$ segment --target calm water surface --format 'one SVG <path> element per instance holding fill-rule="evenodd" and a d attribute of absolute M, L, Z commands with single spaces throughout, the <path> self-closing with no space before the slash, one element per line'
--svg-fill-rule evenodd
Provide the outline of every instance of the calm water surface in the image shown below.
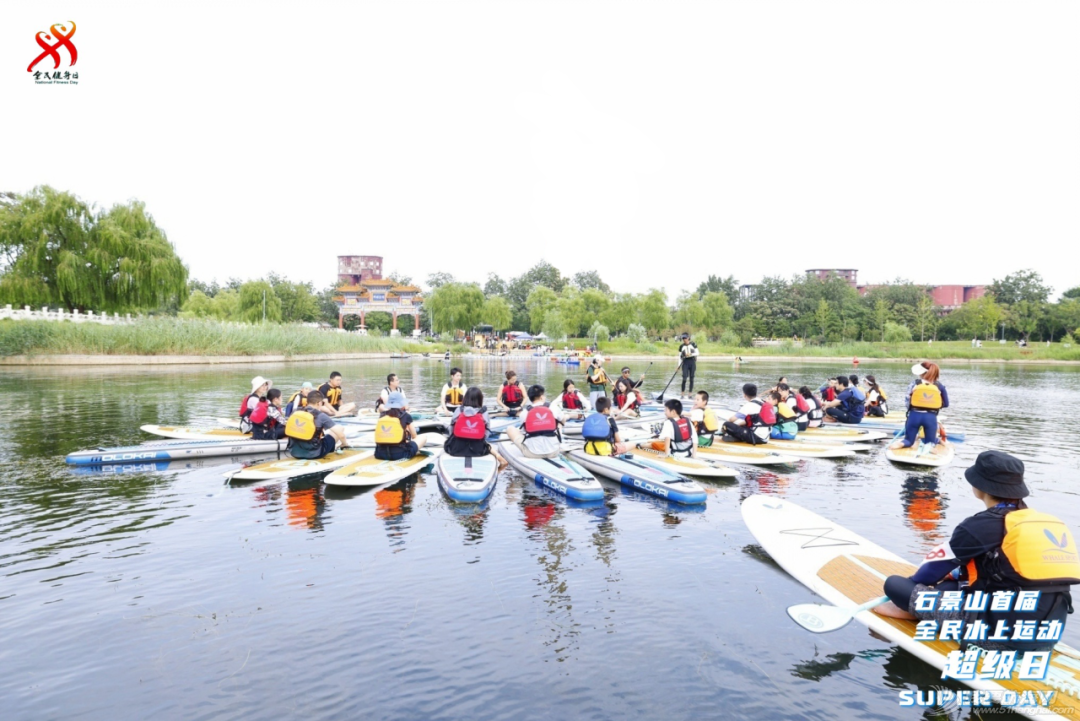
<path fill-rule="evenodd" d="M 287 392 L 332 370 L 314 363 L 244 368 L 7 370 L 0 377 L 0 401 L 8 411 L 7 432 L 0 437 L 0 632 L 0 693 L 6 719 L 101 718 L 279 719 L 284 718 L 491 719 L 920 718 L 920 712 L 897 707 L 899 689 L 942 685 L 936 671 L 868 634 L 858 623 L 824 637 L 803 632 L 786 617 L 785 607 L 814 597 L 767 559 L 741 522 L 738 503 L 752 493 L 781 494 L 913 560 L 944 539 L 957 522 L 980 509 L 961 473 L 979 451 L 998 447 L 1025 459 L 1034 503 L 1080 529 L 1077 492 L 1080 373 L 1070 369 L 947 366 L 943 377 L 953 399 L 952 427 L 968 433 L 954 465 L 928 476 L 893 467 L 879 451 L 850 461 L 805 461 L 787 472 L 742 469 L 736 481 L 708 484 L 710 499 L 701 509 L 673 506 L 608 484 L 604 503 L 571 504 L 507 469 L 490 501 L 481 506 L 455 506 L 442 495 L 433 476 L 422 475 L 382 490 L 341 491 L 309 478 L 278 484 L 224 485 L 222 474 L 251 459 L 219 459 L 177 468 L 130 467 L 79 475 L 62 462 L 67 451 L 151 440 L 137 429 L 145 423 L 203 424 L 234 413 L 252 375 L 264 374 Z M 432 407 L 448 369 L 432 359 L 341 364 L 347 399 L 369 404 L 394 369 L 416 408 Z M 748 363 L 737 371 L 728 364 L 700 364 L 699 385 L 730 405 L 747 379 L 770 384 L 783 372 L 795 383 L 814 383 L 844 368 Z M 492 392 L 510 363 L 529 381 L 560 388 L 567 369 L 540 361 L 466 361 L 466 379 Z M 906 365 L 863 365 L 894 394 L 907 384 Z M 647 390 L 660 390 L 674 364 L 651 369 Z M 1080 622 L 1073 620 L 1065 640 L 1080 646 Z"/>

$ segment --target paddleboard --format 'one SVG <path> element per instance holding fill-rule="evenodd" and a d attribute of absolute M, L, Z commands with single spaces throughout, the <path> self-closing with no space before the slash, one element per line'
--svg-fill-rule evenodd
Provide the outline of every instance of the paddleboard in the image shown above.
<path fill-rule="evenodd" d="M 596 475 L 663 499 L 683 504 L 700 504 L 706 501 L 705 489 L 695 481 L 668 471 L 655 465 L 650 461 L 635 458 L 631 456 L 621 456 L 615 457 L 590 455 L 581 450 L 575 450 L 568 453 L 570 458 Z"/>
<path fill-rule="evenodd" d="M 332 472 L 323 481 L 329 485 L 360 487 L 365 486 L 377 486 L 391 484 L 414 474 L 431 464 L 436 454 L 422 450 L 416 456 L 410 459 L 395 461 L 380 460 L 373 457 L 362 458 Z"/>
<path fill-rule="evenodd" d="M 770 449 L 766 446 L 754 446 L 725 443 L 716 438 L 713 446 L 705 447 L 699 446 L 697 450 L 699 456 L 709 460 L 746 465 L 775 465 L 796 463 L 799 459 L 791 455 L 786 455 Z"/>
<path fill-rule="evenodd" d="M 678 456 L 680 457 L 664 456 L 660 452 L 645 448 L 632 448 L 630 454 L 636 458 L 645 460 L 676 475 L 682 475 L 711 478 L 733 478 L 737 476 L 737 471 L 728 467 L 713 462 L 709 459 Z"/>
<path fill-rule="evenodd" d="M 863 431 L 840 427 L 816 427 L 797 432 L 798 436 L 808 438 L 815 442 L 822 441 L 865 442 L 884 440 L 891 437 L 891 434 L 882 431 L 870 430 Z"/>
<path fill-rule="evenodd" d="M 841 608 L 852 609 L 883 595 L 883 581 L 889 575 L 911 575 L 917 568 L 894 554 L 823 517 L 788 501 L 766 495 L 752 495 L 741 504 L 742 517 L 749 530 L 769 555 L 789 574 L 827 602 Z M 1054 651 L 1048 681 L 980 680 L 962 681 L 971 688 L 990 691 L 997 698 L 1006 691 L 1057 691 L 1051 704 L 1061 715 L 1039 708 L 1017 706 L 1014 710 L 1044 719 L 1077 718 L 1080 710 L 1080 653 L 1060 643 L 1066 653 Z M 854 619 L 869 627 L 873 632 L 939 669 L 944 669 L 948 653 L 959 648 L 955 642 L 932 641 L 928 642 L 915 641 L 916 621 L 888 618 L 867 610 L 854 615 Z"/>
<path fill-rule="evenodd" d="M 251 433 L 243 434 L 238 429 L 218 428 L 207 428 L 149 425 L 143 425 L 139 429 L 147 433 L 167 438 L 186 440 L 215 440 L 222 441 L 250 439 Z"/>
<path fill-rule="evenodd" d="M 636 418 L 628 418 L 616 419 L 616 423 L 621 429 L 624 427 L 636 427 L 643 426 L 660 422 L 664 420 L 663 414 L 649 414 Z M 584 419 L 572 419 L 565 422 L 562 431 L 565 436 L 581 436 Z"/>
<path fill-rule="evenodd" d="M 233 480 L 280 480 L 334 470 L 372 455 L 374 450 L 364 449 L 346 449 L 341 452 L 335 452 L 318 459 L 298 459 L 290 458 L 265 462 L 250 466 L 225 476 Z"/>
<path fill-rule="evenodd" d="M 856 456 L 856 451 L 847 444 L 815 445 L 798 441 L 789 441 L 771 440 L 765 444 L 751 444 L 740 441 L 732 441 L 716 440 L 713 448 L 724 448 L 728 446 L 736 448 L 752 448 L 756 449 L 771 448 L 785 455 L 800 458 L 839 458 L 852 457 Z"/>
<path fill-rule="evenodd" d="M 473 503 L 485 500 L 494 490 L 498 477 L 498 461 L 491 455 L 473 458 L 464 458 L 441 454 L 436 461 L 436 470 L 440 486 L 450 499 L 461 502 Z"/>
<path fill-rule="evenodd" d="M 534 480 L 537 484 L 573 499 L 584 501 L 601 500 L 605 497 L 603 487 L 595 477 L 575 462 L 565 457 L 546 459 L 535 459 L 526 457 L 514 443 L 503 443 L 500 447 L 500 453 L 517 472 L 526 477 Z"/>
<path fill-rule="evenodd" d="M 286 447 L 286 441 L 259 441 L 247 439 L 240 439 L 235 441 L 215 441 L 211 440 L 195 441 L 153 442 L 135 446 L 90 449 L 73 452 L 65 457 L 66 463 L 73 465 L 95 465 L 133 463 L 164 462 L 202 457 L 214 457 L 283 452 Z"/>
<path fill-rule="evenodd" d="M 887 459 L 896 463 L 932 467 L 941 467 L 949 464 L 955 459 L 955 450 L 952 443 L 937 444 L 945 449 L 940 453 L 932 453 L 930 446 L 919 441 L 915 445 L 907 448 L 886 448 L 885 455 Z"/>

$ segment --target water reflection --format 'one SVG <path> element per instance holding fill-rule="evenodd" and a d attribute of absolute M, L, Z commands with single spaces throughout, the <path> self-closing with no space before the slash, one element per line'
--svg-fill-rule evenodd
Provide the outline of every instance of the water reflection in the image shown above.
<path fill-rule="evenodd" d="M 907 525 L 919 533 L 925 545 L 925 551 L 938 545 L 944 540 L 945 534 L 942 528 L 942 524 L 947 506 L 947 499 L 939 491 L 937 477 L 922 475 L 907 476 L 903 483 L 901 493 L 904 515 Z"/>
<path fill-rule="evenodd" d="M 375 516 L 383 521 L 385 532 L 395 553 L 404 550 L 406 536 L 410 527 L 405 517 L 413 510 L 412 505 L 417 488 L 425 488 L 426 484 L 420 475 L 415 475 L 375 492 L 374 499 L 376 504 Z"/>

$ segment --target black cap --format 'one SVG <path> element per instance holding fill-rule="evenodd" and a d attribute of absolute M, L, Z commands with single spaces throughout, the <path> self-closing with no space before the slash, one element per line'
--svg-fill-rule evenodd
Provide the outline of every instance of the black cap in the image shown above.
<path fill-rule="evenodd" d="M 973 466 L 965 470 L 965 477 L 972 486 L 995 497 L 1005 499 L 1018 499 L 1027 497 L 1030 493 L 1024 482 L 1024 462 L 1006 453 L 992 450 L 979 453 Z"/>
<path fill-rule="evenodd" d="M 683 333 L 680 337 L 684 340 L 688 340 L 690 337 L 691 336 L 687 333 Z"/>

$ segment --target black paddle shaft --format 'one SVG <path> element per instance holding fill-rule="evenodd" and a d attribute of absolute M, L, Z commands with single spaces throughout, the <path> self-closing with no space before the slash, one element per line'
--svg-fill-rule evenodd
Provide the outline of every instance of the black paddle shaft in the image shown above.
<path fill-rule="evenodd" d="M 662 402 L 665 394 L 667 390 L 670 386 L 681 367 L 681 362 L 672 375 L 667 384 L 657 398 L 657 402 Z"/>

